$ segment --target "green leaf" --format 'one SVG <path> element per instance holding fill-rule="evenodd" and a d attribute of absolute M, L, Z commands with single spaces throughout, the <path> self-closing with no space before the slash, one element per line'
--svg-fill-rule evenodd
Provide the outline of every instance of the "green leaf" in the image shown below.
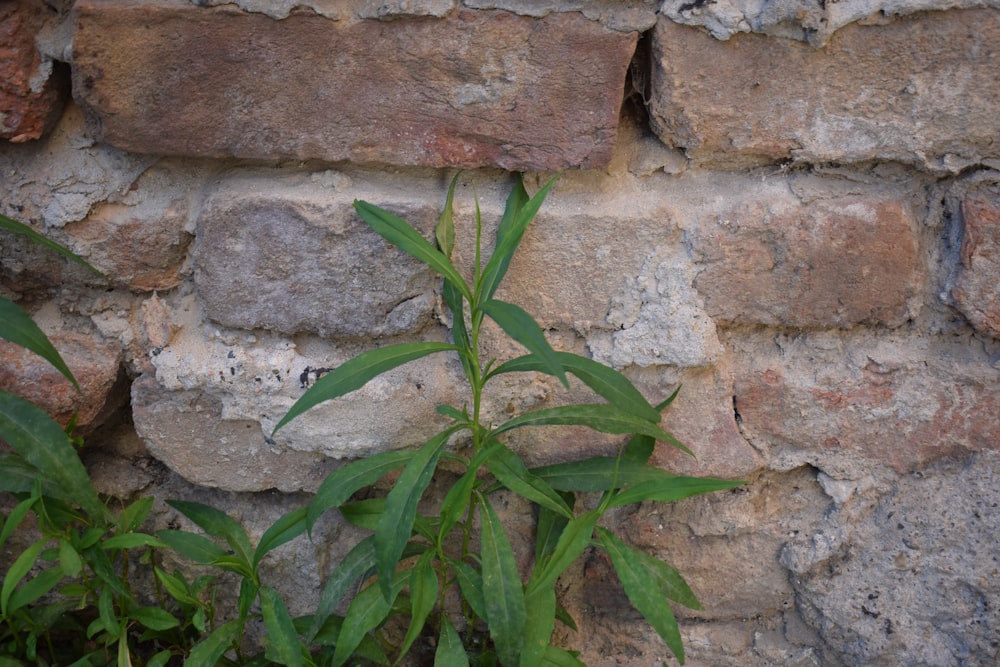
<path fill-rule="evenodd" d="M 106 277 L 103 273 L 98 270 L 88 263 L 82 258 L 65 247 L 36 232 L 29 226 L 0 214 L 0 228 L 26 237 L 32 242 L 52 250 L 65 257 L 79 264 L 99 276 Z"/>
<path fill-rule="evenodd" d="M 164 609 L 157 607 L 138 607 L 130 610 L 128 616 L 137 621 L 145 627 L 155 631 L 164 631 L 179 626 L 179 620 Z"/>
<path fill-rule="evenodd" d="M 36 563 L 40 554 L 45 547 L 47 539 L 43 538 L 31 545 L 20 554 L 10 566 L 4 576 L 2 586 L 0 586 L 0 613 L 7 618 L 11 612 L 8 608 L 9 600 L 16 587 Z"/>
<path fill-rule="evenodd" d="M 646 566 L 646 561 L 637 555 L 638 551 L 627 545 L 607 530 L 598 527 L 598 535 L 602 546 L 611 558 L 614 567 L 629 600 L 657 632 L 680 663 L 684 664 L 684 651 L 682 641 L 676 620 L 665 597 L 660 590 L 657 580 Z"/>
<path fill-rule="evenodd" d="M 540 569 L 533 572 L 527 587 L 528 596 L 539 589 L 553 589 L 556 579 L 576 560 L 586 547 L 590 544 L 596 522 L 600 517 L 602 512 L 598 510 L 592 510 L 570 520 L 561 534 L 555 549 L 550 557 L 544 560 Z"/>
<path fill-rule="evenodd" d="M 270 551 L 294 539 L 306 531 L 306 522 L 307 508 L 301 508 L 284 515 L 268 528 L 262 536 L 255 551 L 252 565 L 255 570 L 263 557 Z"/>
<path fill-rule="evenodd" d="M 551 645 L 546 648 L 544 659 L 542 664 L 546 667 L 550 666 L 555 667 L 586 667 L 586 664 L 581 661 L 577 658 L 577 653 L 568 651 Z"/>
<path fill-rule="evenodd" d="M 390 472 L 403 466 L 413 457 L 414 452 L 410 450 L 399 450 L 380 453 L 351 463 L 329 474 L 320 486 L 307 511 L 307 527 L 311 530 L 319 516 L 329 509 L 343 504 L 357 491 L 374 483 Z"/>
<path fill-rule="evenodd" d="M 401 589 L 409 583 L 410 571 L 403 571 L 396 577 L 388 597 L 382 594 L 380 586 L 374 585 L 365 588 L 352 600 L 344 620 L 334 651 L 333 666 L 340 667 L 349 659 L 366 634 L 383 623 L 392 610 L 392 606 Z"/>
<path fill-rule="evenodd" d="M 539 325 L 528 313 L 518 306 L 498 300 L 491 300 L 483 303 L 481 307 L 484 313 L 492 319 L 513 339 L 522 345 L 537 358 L 544 372 L 559 378 L 563 385 L 568 388 L 568 381 L 558 355 L 545 338 L 544 333 Z"/>
<path fill-rule="evenodd" d="M 157 532 L 159 538 L 175 551 L 196 563 L 205 564 L 213 564 L 226 557 L 226 551 L 211 540 L 201 535 L 185 531 L 173 530 L 161 530 Z"/>
<path fill-rule="evenodd" d="M 459 427 L 455 426 L 437 434 L 418 450 L 401 474 L 387 498 L 384 512 L 380 518 L 375 531 L 376 568 L 379 576 L 380 586 L 384 595 L 389 596 L 396 566 L 410 537 L 419 502 L 430 482 L 440 457 L 449 438 Z"/>
<path fill-rule="evenodd" d="M 668 479 L 648 480 L 630 487 L 613 496 L 608 506 L 617 507 L 647 501 L 672 502 L 695 495 L 733 488 L 745 484 L 745 482 L 708 478 L 676 476 Z"/>
<path fill-rule="evenodd" d="M 524 426 L 555 425 L 576 425 L 585 426 L 601 432 L 613 434 L 623 434 L 638 433 L 650 436 L 673 445 L 690 454 L 688 449 L 671 435 L 653 423 L 608 404 L 581 404 L 563 406 L 530 412 L 514 418 L 497 427 L 494 433 L 500 433 Z"/>
<path fill-rule="evenodd" d="M 264 622 L 273 651 L 273 659 L 288 667 L 299 667 L 303 665 L 300 641 L 287 608 L 279 594 L 272 588 L 264 586 L 260 590 L 261 609 Z"/>
<path fill-rule="evenodd" d="M 169 545 L 151 535 L 140 533 L 127 533 L 113 536 L 105 540 L 101 541 L 101 548 L 105 550 L 126 549 L 130 549 L 142 547 L 165 548 Z"/>
<path fill-rule="evenodd" d="M 114 607 L 114 603 L 111 588 L 103 588 L 98 598 L 98 610 L 100 618 L 105 630 L 113 640 L 117 640 L 120 636 L 120 625 Z"/>
<path fill-rule="evenodd" d="M 455 189 L 461 172 L 457 172 L 453 178 L 450 184 L 445 204 L 438 222 L 435 228 L 435 235 L 438 247 L 445 257 L 451 258 L 455 243 L 455 229 L 453 217 L 453 201 Z"/>
<path fill-rule="evenodd" d="M 165 667 L 168 663 L 173 654 L 170 650 L 163 650 L 152 656 L 146 664 L 146 667 Z"/>
<path fill-rule="evenodd" d="M 562 497 L 544 480 L 532 474 L 526 467 L 521 458 L 508 448 L 501 444 L 496 452 L 486 463 L 487 467 L 500 483 L 517 494 L 541 506 L 559 513 L 568 518 L 574 515 Z"/>
<path fill-rule="evenodd" d="M 217 628 L 194 647 L 184 663 L 184 667 L 216 667 L 225 652 L 232 648 L 241 627 L 241 619 L 234 619 Z"/>
<path fill-rule="evenodd" d="M 497 238 L 494 251 L 484 268 L 479 287 L 479 296 L 480 302 L 490 301 L 508 269 L 510 262 L 522 239 L 525 231 L 537 213 L 556 179 L 552 179 L 529 199 L 523 185 L 523 181 L 519 174 L 517 181 L 508 198 L 505 211 L 497 230 Z"/>
<path fill-rule="evenodd" d="M 374 568 L 375 560 L 374 537 L 369 536 L 354 546 L 348 554 L 340 562 L 328 579 L 320 598 L 312 624 L 305 636 L 311 641 L 316 638 L 320 630 L 331 616 L 338 603 L 348 591 L 352 584 Z"/>
<path fill-rule="evenodd" d="M 38 495 L 32 494 L 31 496 L 19 502 L 9 513 L 4 520 L 2 530 L 0 530 L 0 547 L 1 549 L 10 536 L 20 525 L 24 518 L 38 500 Z"/>
<path fill-rule="evenodd" d="M 386 504 L 386 498 L 376 497 L 342 505 L 340 509 L 341 514 L 346 521 L 352 525 L 369 530 L 375 531 L 381 518 L 384 513 Z"/>
<path fill-rule="evenodd" d="M 479 475 L 480 469 L 491 457 L 499 452 L 504 446 L 499 441 L 493 440 L 468 464 L 466 472 L 462 476 L 448 491 L 442 503 L 439 513 L 441 523 L 438 532 L 438 542 L 443 542 L 446 536 L 469 508 L 471 495 Z"/>
<path fill-rule="evenodd" d="M 94 518 L 106 516 L 107 511 L 95 492 L 89 477 L 70 440 L 59 424 L 54 421 L 44 411 L 25 400 L 6 392 L 0 391 L 0 433 L 5 441 L 26 461 L 39 470 L 43 477 L 46 491 L 55 497 L 80 506 Z"/>
<path fill-rule="evenodd" d="M 556 359 L 562 368 L 582 381 L 593 391 L 621 410 L 655 423 L 660 422 L 660 410 L 651 406 L 645 398 L 626 376 L 611 368 L 591 359 L 568 352 L 555 352 Z M 539 358 L 533 355 L 527 355 L 510 360 L 499 366 L 491 372 L 490 376 L 511 372 L 548 372 Z"/>
<path fill-rule="evenodd" d="M 36 576 L 26 582 L 12 593 L 7 601 L 7 609 L 6 614 L 13 614 L 18 610 L 34 602 L 43 596 L 50 593 L 64 577 L 61 568 L 53 567 L 41 572 Z"/>
<path fill-rule="evenodd" d="M 442 616 L 441 623 L 442 627 L 439 636 L 433 667 L 469 667 L 468 657 L 457 631 L 446 616 Z"/>
<path fill-rule="evenodd" d="M 291 420 L 318 404 L 344 395 L 360 388 L 376 376 L 409 362 L 437 352 L 458 350 L 456 346 L 450 343 L 434 342 L 414 342 L 397 344 L 364 352 L 339 366 L 323 376 L 299 398 L 274 429 L 274 434 Z"/>
<path fill-rule="evenodd" d="M 501 664 L 517 666 L 523 640 L 527 615 L 523 589 L 513 552 L 502 525 L 487 498 L 481 497 L 481 552 L 483 588 L 487 624 Z"/>
<path fill-rule="evenodd" d="M 135 501 L 126 507 L 120 514 L 118 520 L 118 524 L 123 533 L 127 533 L 132 532 L 138 529 L 148 516 L 153 507 L 154 497 L 150 496 Z"/>
<path fill-rule="evenodd" d="M 535 551 L 535 561 L 538 562 L 552 554 L 562 533 L 569 521 L 566 516 L 544 507 L 540 507 L 536 524 Z M 569 507 L 573 507 L 575 498 L 574 494 L 558 491 Z"/>
<path fill-rule="evenodd" d="M 535 667 L 541 664 L 546 650 L 550 643 L 555 624 L 556 602 L 555 590 L 551 587 L 542 587 L 526 593 L 525 599 L 527 612 L 524 639 L 520 659 L 520 667 Z"/>
<path fill-rule="evenodd" d="M 617 457 L 592 457 L 585 459 L 535 468 L 531 470 L 537 476 L 544 479 L 554 488 L 561 491 L 584 492 L 601 492 L 616 488 L 638 485 L 650 481 L 667 482 L 677 475 L 651 465 Z"/>
<path fill-rule="evenodd" d="M 666 598 L 692 609 L 701 610 L 702 606 L 684 579 L 676 569 L 642 550 L 633 550 L 634 554 L 656 581 L 660 591 Z"/>
<path fill-rule="evenodd" d="M 82 571 L 82 562 L 80 556 L 69 540 L 61 539 L 59 542 L 59 562 L 60 568 L 65 575 L 70 578 L 75 577 Z"/>
<path fill-rule="evenodd" d="M 79 386 L 74 376 L 57 350 L 29 315 L 13 302 L 0 296 L 0 337 L 27 349 L 40 356 L 51 364 L 79 390 Z"/>
<path fill-rule="evenodd" d="M 399 652 L 399 659 L 406 655 L 412 644 L 418 637 L 436 603 L 439 589 L 438 579 L 432 565 L 434 551 L 427 551 L 418 561 L 412 570 L 410 580 L 410 623 Z"/>
<path fill-rule="evenodd" d="M 182 604 L 193 605 L 197 606 L 199 603 L 198 599 L 193 595 L 189 587 L 183 577 L 178 574 L 170 574 L 166 572 L 158 567 L 154 566 L 154 574 L 166 590 L 169 595 Z"/>
<path fill-rule="evenodd" d="M 455 574 L 462 594 L 469 606 L 477 617 L 485 619 L 487 614 L 483 582 L 480 572 L 467 563 L 447 558 L 447 564 Z"/>
<path fill-rule="evenodd" d="M 239 523 L 222 511 L 204 504 L 188 501 L 168 500 L 167 504 L 179 511 L 205 531 L 208 535 L 219 538 L 224 539 L 234 551 L 238 557 L 250 567 L 252 562 L 252 549 L 246 532 Z"/>
<path fill-rule="evenodd" d="M 635 435 L 626 445 L 623 454 L 624 458 L 637 463 L 644 463 L 648 462 L 655 450 L 656 443 L 655 438 L 645 435 Z M 679 385 L 670 396 L 655 407 L 656 413 L 661 413 L 667 406 L 673 402 L 680 390 Z"/>
<path fill-rule="evenodd" d="M 461 275 L 445 254 L 434 247 L 411 225 L 397 216 L 383 209 L 364 201 L 355 201 L 354 206 L 359 215 L 375 232 L 400 249 L 426 264 L 460 289 L 465 297 L 471 301 L 472 294 Z"/>

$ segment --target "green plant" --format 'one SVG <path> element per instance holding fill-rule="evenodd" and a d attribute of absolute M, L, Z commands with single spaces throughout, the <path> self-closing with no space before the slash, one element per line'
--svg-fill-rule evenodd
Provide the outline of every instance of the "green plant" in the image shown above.
<path fill-rule="evenodd" d="M 0 390 L 0 438 L 11 450 L 0 455 L 0 490 L 12 494 L 17 502 L 0 523 L 1 548 L 33 513 L 35 540 L 17 555 L 4 574 L 0 592 L 0 667 L 19 665 L 128 665 L 140 654 L 149 666 L 164 665 L 171 656 L 181 654 L 200 635 L 196 627 L 165 609 L 170 603 L 162 594 L 155 605 L 142 605 L 133 590 L 130 568 L 151 564 L 154 548 L 167 546 L 156 538 L 139 530 L 152 507 L 153 498 L 142 498 L 113 512 L 98 496 L 78 454 L 79 439 L 72 438 L 73 421 L 65 429 L 34 404 L 8 392 Z M 0 298 L 0 336 L 37 354 L 51 363 L 78 389 L 77 381 L 55 348 L 26 312 L 8 299 Z M 0 215 L 0 229 L 24 235 L 32 241 L 54 250 L 100 274 L 82 259 L 18 222 Z"/>
<path fill-rule="evenodd" d="M 490 258 L 482 257 L 482 225 L 477 201 L 475 254 L 469 283 L 451 260 L 455 237 L 452 207 L 457 175 L 435 230 L 436 247 L 404 220 L 367 202 L 355 202 L 357 213 L 378 234 L 443 276 L 442 298 L 453 316 L 452 342 L 416 342 L 395 344 L 365 352 L 321 377 L 278 423 L 275 431 L 317 404 L 355 391 L 377 375 L 435 352 L 458 355 L 468 384 L 468 401 L 462 405 L 437 407 L 452 423 L 417 449 L 385 452 L 347 465 L 327 477 L 304 515 L 304 526 L 311 528 L 322 513 L 337 507 L 348 520 L 373 531 L 358 544 L 329 577 L 315 615 L 297 625 L 307 644 L 324 646 L 319 664 L 341 666 L 390 620 L 401 618 L 407 629 L 399 645 L 379 644 L 398 663 L 424 632 L 436 636 L 435 665 L 579 665 L 574 654 L 550 643 L 557 618 L 573 628 L 573 621 L 556 601 L 555 581 L 589 546 L 607 552 L 631 603 L 641 612 L 681 663 L 685 659 L 680 634 L 667 600 L 698 609 L 697 599 L 674 568 L 625 543 L 599 521 L 610 509 L 645 501 L 671 501 L 736 486 L 739 482 L 675 475 L 647 463 L 658 440 L 691 453 L 659 425 L 661 411 L 674 396 L 654 408 L 624 375 L 588 358 L 552 349 L 536 321 L 520 307 L 494 297 L 522 238 L 553 184 L 552 180 L 530 198 L 519 178 L 508 198 Z M 488 382 L 506 373 L 541 373 L 556 377 L 567 388 L 571 374 L 607 402 L 546 408 L 519 415 L 497 425 L 484 420 L 483 401 Z M 605 433 L 631 436 L 618 454 L 530 469 L 502 438 L 515 429 L 548 425 L 577 425 Z M 493 496 L 502 488 L 538 506 L 533 567 L 523 581 Z M 483 325 L 488 318 L 528 353 L 500 364 L 482 357 Z M 419 506 L 433 479 L 450 479 L 442 464 L 457 471 L 439 506 L 429 513 Z M 398 478 L 385 497 L 352 502 L 354 493 L 401 468 Z M 374 580 L 352 599 L 343 619 L 332 612 L 354 583 Z M 447 591 L 458 589 L 462 605 L 449 608 Z M 598 494 L 591 505 L 576 504 L 577 493 Z M 302 665 L 302 654 L 289 655 L 283 665 Z M 237 549 L 229 530 L 218 530 Z"/>

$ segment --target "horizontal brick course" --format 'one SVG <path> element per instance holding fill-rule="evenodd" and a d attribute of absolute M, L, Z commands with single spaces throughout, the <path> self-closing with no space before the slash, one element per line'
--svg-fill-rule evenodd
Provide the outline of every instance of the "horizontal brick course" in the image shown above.
<path fill-rule="evenodd" d="M 611 159 L 626 71 L 638 36 L 606 29 L 576 13 L 552 14 L 538 20 L 500 11 L 459 11 L 445 17 L 339 23 L 312 14 L 296 13 L 281 21 L 227 7 L 199 8 L 189 3 L 158 1 L 131 3 L 92 0 L 78 3 L 74 45 L 74 92 L 96 122 L 102 140 L 129 151 L 189 156 L 324 160 L 454 167 L 498 166 L 512 170 L 602 166 Z"/>
<path fill-rule="evenodd" d="M 991 9 L 932 13 L 879 26 L 850 25 L 838 31 L 824 48 L 818 49 L 797 41 L 746 34 L 721 42 L 696 29 L 677 25 L 662 16 L 654 32 L 651 116 L 655 132 L 669 145 L 686 148 L 688 155 L 701 161 L 770 161 L 791 159 L 804 162 L 895 160 L 939 170 L 954 170 L 1000 155 L 1000 146 L 995 139 L 1000 133 L 1000 86 L 996 85 L 1000 62 L 1000 13 Z"/>

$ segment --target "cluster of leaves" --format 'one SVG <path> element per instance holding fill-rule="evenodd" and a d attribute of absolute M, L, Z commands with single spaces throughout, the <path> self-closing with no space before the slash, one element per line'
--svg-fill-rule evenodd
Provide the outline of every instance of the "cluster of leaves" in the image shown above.
<path fill-rule="evenodd" d="M 0 656 L 0 667 L 29 664 L 145 665 L 270 665 L 336 667 L 347 664 L 399 664 L 421 638 L 432 637 L 435 667 L 582 665 L 574 653 L 552 643 L 557 620 L 572 629 L 576 623 L 557 602 L 555 582 L 589 547 L 606 552 L 629 598 L 683 664 L 684 650 L 670 601 L 698 609 L 696 598 L 675 568 L 622 541 L 600 521 L 608 510 L 648 500 L 666 502 L 735 486 L 739 482 L 674 475 L 648 463 L 657 441 L 689 451 L 659 425 L 661 412 L 673 398 L 653 407 L 623 374 L 585 357 L 552 349 L 538 323 L 520 307 L 494 298 L 525 232 L 551 188 L 551 181 L 530 198 L 519 178 L 508 199 L 489 260 L 482 258 L 482 225 L 477 204 L 475 254 L 470 283 L 450 260 L 456 238 L 452 210 L 457 175 L 436 228 L 436 246 L 405 221 L 371 203 L 355 202 L 356 211 L 375 232 L 443 276 L 442 295 L 453 319 L 452 342 L 415 342 L 390 345 L 361 354 L 320 378 L 279 422 L 275 431 L 319 403 L 351 393 L 382 373 L 433 353 L 457 354 L 467 379 L 468 400 L 461 406 L 438 406 L 450 424 L 418 448 L 387 452 L 353 462 L 329 475 L 310 504 L 282 517 L 253 545 L 243 526 L 223 512 L 198 502 L 169 502 L 203 531 L 162 530 L 154 535 L 140 531 L 154 501 L 146 497 L 113 512 L 96 494 L 68 433 L 36 406 L 0 391 L 0 437 L 14 450 L 0 458 L 0 488 L 18 499 L 0 527 L 0 547 L 32 513 L 41 536 L 17 556 L 0 585 Z M 293 618 L 277 590 L 262 580 L 260 565 L 270 551 L 311 530 L 324 513 L 333 509 L 371 534 L 356 545 L 328 577 L 314 614 Z M 567 388 L 572 375 L 605 402 L 538 409 L 494 425 L 483 417 L 483 399 L 489 381 L 511 372 L 553 375 Z M 512 430 L 547 425 L 574 425 L 627 437 L 618 454 L 532 468 L 503 441 Z M 516 495 L 537 506 L 533 566 L 523 579 L 496 500 L 498 492 Z M 191 581 L 158 565 L 157 551 L 168 550 L 239 580 L 239 598 L 232 618 L 220 619 L 213 599 L 219 579 L 209 575 Z M 16 304 L 3 300 L 0 335 L 37 352 L 76 382 L 46 338 Z M 481 358 L 481 332 L 489 319 L 528 352 L 503 363 Z M 157 600 L 142 603 L 130 582 L 138 568 L 153 569 Z M 257 653 L 245 651 L 245 633 L 252 620 L 262 620 L 267 644 Z M 355 495 L 391 474 L 398 476 L 386 496 L 355 500 Z M 425 502 L 432 480 L 450 479 L 441 502 L 429 511 Z M 34 237 L 32 230 L 0 217 L 5 228 Z M 579 502 L 579 494 L 593 494 L 593 502 Z M 335 612 L 351 593 L 344 615 Z"/>

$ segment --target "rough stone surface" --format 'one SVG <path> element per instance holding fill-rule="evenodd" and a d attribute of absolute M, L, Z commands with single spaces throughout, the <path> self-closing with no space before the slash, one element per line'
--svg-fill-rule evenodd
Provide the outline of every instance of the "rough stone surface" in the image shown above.
<path fill-rule="evenodd" d="M 989 9 L 933 13 L 880 26 L 849 26 L 839 31 L 824 48 L 758 35 L 737 35 L 725 43 L 661 16 L 654 33 L 651 113 L 652 127 L 667 145 L 685 148 L 688 156 L 699 161 L 739 162 L 793 160 L 803 162 L 896 160 L 934 171 L 956 171 L 998 155 L 994 138 L 1000 131 L 995 110 L 1000 102 L 995 73 L 1000 67 L 1000 49 L 990 47 L 1000 41 L 1000 13 Z M 955 49 L 956 44 L 967 44 L 969 49 Z"/>
<path fill-rule="evenodd" d="M 897 198 L 872 196 L 835 198 L 808 203 L 752 198 L 731 211 L 704 217 L 691 242 L 702 269 L 693 283 L 705 300 L 707 314 L 721 321 L 800 327 L 851 327 L 859 323 L 898 326 L 915 314 L 912 300 L 919 294 L 923 275 L 914 217 L 906 202 Z"/>
<path fill-rule="evenodd" d="M 918 470 L 938 459 L 966 456 L 969 452 L 996 451 L 1000 445 L 1000 370 L 990 365 L 990 351 L 974 338 L 913 339 L 905 335 L 883 337 L 878 341 L 863 335 L 842 339 L 829 334 L 773 335 L 771 353 L 757 352 L 736 375 L 735 398 L 744 433 L 762 451 L 772 467 L 793 467 L 808 462 L 841 479 L 858 479 L 875 462 L 903 474 Z"/>
<path fill-rule="evenodd" d="M 262 328 L 289 334 L 304 332 L 341 336 L 388 336 L 417 332 L 430 322 L 436 282 L 430 270 L 383 240 L 364 223 L 351 206 L 353 198 L 334 177 L 333 187 L 321 180 L 273 180 L 273 175 L 249 180 L 236 179 L 216 191 L 200 211 L 196 244 L 196 283 L 208 317 L 224 325 L 246 329 Z M 438 212 L 430 208 L 395 212 L 431 231 Z"/>
<path fill-rule="evenodd" d="M 31 352 L 6 341 L 0 341 L 0 387 L 32 402 L 45 410 L 57 421 L 64 425 L 76 414 L 79 433 L 87 433 L 98 425 L 102 419 L 124 399 L 124 393 L 116 390 L 120 370 L 121 352 L 116 344 L 105 341 L 98 335 L 86 335 L 65 331 L 48 331 L 48 336 L 79 383 L 79 393 L 68 380 L 45 360 Z"/>
<path fill-rule="evenodd" d="M 761 2 L 757 0 L 715 0 L 711 2 L 691 2 L 687 0 L 664 0 L 660 8 L 661 13 L 677 23 L 703 27 L 718 39 L 725 40 L 737 33 L 747 32 L 762 33 L 772 36 L 807 41 L 815 46 L 823 46 L 838 29 L 851 23 L 885 23 L 897 17 L 924 11 L 937 11 L 957 8 L 1000 7 L 996 0 L 844 0 L 833 3 L 818 3 L 807 0 L 781 0 L 777 2 Z"/>
<path fill-rule="evenodd" d="M 96 0 L 76 3 L 77 23 L 74 38 L 74 92 L 96 122 L 98 137 L 120 148 L 135 152 L 213 157 L 317 159 L 455 167 L 494 165 L 513 170 L 601 166 L 611 158 L 626 72 L 637 38 L 635 34 L 608 30 L 574 12 L 533 19 L 504 12 L 463 11 L 443 19 L 425 18 L 340 24 L 312 14 L 294 14 L 281 21 L 227 7 L 203 8 L 167 1 L 134 4 Z"/>
<path fill-rule="evenodd" d="M 880 497 L 871 512 L 850 522 L 851 535 L 830 553 L 795 562 L 793 581 L 805 621 L 818 631 L 830 655 L 828 663 L 856 667 L 900 665 L 991 665 L 1000 658 L 995 625 L 1000 596 L 998 555 L 995 546 L 998 525 L 996 477 L 1000 463 L 994 452 L 928 468 L 916 475 L 901 478 L 891 491 Z M 801 543 L 791 543 L 782 554 L 782 561 L 795 561 Z"/>
<path fill-rule="evenodd" d="M 977 330 L 995 338 L 1000 338 L 1000 192 L 995 187 L 992 192 L 986 190 L 966 196 L 962 204 L 962 214 L 964 225 L 960 264 L 953 296 L 958 306 Z"/>
<path fill-rule="evenodd" d="M 40 2 L 23 1 L 19 2 L 5 2 L 0 8 L 0 138 L 17 143 L 38 139 L 51 129 L 62 110 L 68 90 L 68 76 L 64 67 L 56 67 L 50 59 L 44 57 L 35 46 L 35 38 L 43 23 L 52 13 Z"/>

